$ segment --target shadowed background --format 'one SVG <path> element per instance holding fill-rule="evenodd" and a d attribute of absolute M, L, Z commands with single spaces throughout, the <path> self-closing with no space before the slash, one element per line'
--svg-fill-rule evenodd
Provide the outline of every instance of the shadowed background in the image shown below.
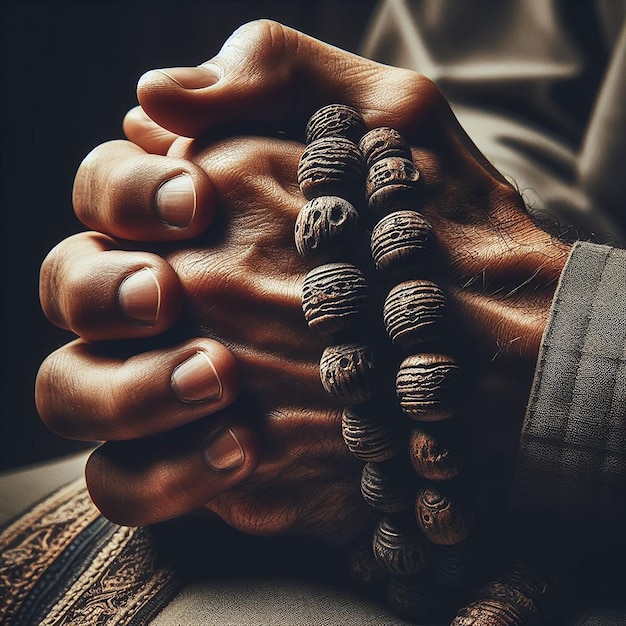
<path fill-rule="evenodd" d="M 34 381 L 39 364 L 45 356 L 74 336 L 51 326 L 41 312 L 38 299 L 38 269 L 47 252 L 63 238 L 83 228 L 73 215 L 71 204 L 72 179 L 81 160 L 96 144 L 122 137 L 121 122 L 126 111 L 136 104 L 135 87 L 138 77 L 148 69 L 180 65 L 195 65 L 213 56 L 230 33 L 244 22 L 263 17 L 275 19 L 345 49 L 356 51 L 375 0 L 212 1 L 195 2 L 5 2 L 0 5 L 2 96 L 1 164 L 2 266 L 2 406 L 0 418 L 0 470 L 41 460 L 77 449 L 78 443 L 65 441 L 50 433 L 39 421 L 33 399 Z"/>

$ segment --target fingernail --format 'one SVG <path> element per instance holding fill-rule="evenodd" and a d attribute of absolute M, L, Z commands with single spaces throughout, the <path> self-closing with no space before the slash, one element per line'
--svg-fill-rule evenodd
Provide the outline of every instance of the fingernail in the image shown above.
<path fill-rule="evenodd" d="M 161 219 L 169 225 L 181 228 L 188 226 L 191 222 L 195 214 L 196 208 L 196 194 L 191 176 L 187 174 L 182 174 L 163 183 L 157 191 L 156 198 L 156 207 Z"/>
<path fill-rule="evenodd" d="M 232 470 L 238 467 L 243 463 L 245 458 L 244 451 L 239 441 L 236 436 L 230 428 L 224 428 L 212 434 L 205 442 L 203 453 L 205 461 L 210 468 L 215 471 L 220 472 Z"/>
<path fill-rule="evenodd" d="M 144 268 L 124 278 L 118 289 L 118 301 L 124 315 L 132 321 L 147 325 L 152 325 L 157 321 L 160 309 L 161 299 L 161 291 L 160 286 L 152 270 L 148 268 Z"/>
<path fill-rule="evenodd" d="M 155 70 L 163 74 L 183 88 L 192 90 L 206 88 L 214 85 L 221 79 L 221 70 L 218 66 L 211 64 L 204 64 L 203 66 L 195 67 L 186 67 L 168 68 Z"/>
<path fill-rule="evenodd" d="M 216 370 L 208 355 L 204 351 L 200 351 L 176 367 L 171 375 L 171 386 L 178 398 L 184 402 L 198 402 L 217 399 L 221 398 L 223 392 L 222 385 Z"/>

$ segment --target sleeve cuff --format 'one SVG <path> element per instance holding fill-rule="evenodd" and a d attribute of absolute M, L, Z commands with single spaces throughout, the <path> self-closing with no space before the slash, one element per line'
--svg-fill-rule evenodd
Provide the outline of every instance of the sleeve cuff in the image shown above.
<path fill-rule="evenodd" d="M 512 494 L 512 509 L 524 518 L 539 520 L 549 515 L 552 521 L 565 524 L 573 529 L 588 523 L 592 516 L 594 529 L 600 521 L 614 525 L 626 510 L 626 250 L 578 241 L 573 247 L 556 291 L 549 320 L 544 335 L 522 432 Z"/>

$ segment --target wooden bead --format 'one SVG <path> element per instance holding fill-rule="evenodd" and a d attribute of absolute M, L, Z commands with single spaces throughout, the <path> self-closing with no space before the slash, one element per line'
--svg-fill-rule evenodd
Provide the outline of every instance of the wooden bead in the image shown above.
<path fill-rule="evenodd" d="M 438 432 L 431 429 L 427 431 L 421 427 L 416 425 L 412 428 L 409 438 L 409 458 L 416 473 L 423 478 L 436 482 L 449 480 L 458 476 L 460 464 L 457 455 L 451 450 L 446 433 Z"/>
<path fill-rule="evenodd" d="M 425 280 L 413 280 L 400 283 L 390 290 L 383 307 L 383 318 L 385 326 L 390 338 L 395 345 L 403 349 L 409 349 L 432 341 L 439 338 L 441 334 L 446 315 L 446 298 L 442 291 L 435 283 Z"/>
<path fill-rule="evenodd" d="M 369 294 L 367 284 L 361 271 L 353 265 L 342 263 L 333 263 L 319 266 L 310 271 L 304 280 L 302 295 L 302 304 L 305 317 L 310 328 L 323 333 L 333 333 L 349 329 L 357 325 L 368 308 L 369 302 Z"/>
<path fill-rule="evenodd" d="M 420 178 L 419 172 L 411 160 L 399 157 L 389 157 L 380 160 L 373 164 L 368 170 L 366 181 L 366 197 L 369 199 L 373 193 L 384 187 L 392 185 L 401 184 L 407 185 L 415 188 Z"/>
<path fill-rule="evenodd" d="M 459 543 L 468 538 L 473 529 L 474 517 L 467 502 L 458 494 L 449 495 L 442 490 L 434 486 L 421 488 L 416 498 L 415 505 L 416 518 L 420 528 L 428 540 L 439 545 L 451 545 Z"/>
<path fill-rule="evenodd" d="M 471 538 L 459 543 L 451 545 L 436 545 L 432 551 L 432 566 L 431 570 L 435 579 L 444 586 L 454 589 L 462 588 L 472 582 L 472 577 L 475 573 L 476 548 L 475 543 Z"/>
<path fill-rule="evenodd" d="M 373 548 L 375 556 L 378 562 L 385 571 L 398 576 L 413 576 L 424 570 L 427 562 L 427 551 L 423 538 L 409 527 L 388 516 L 384 516 L 380 521 L 375 531 L 373 539 Z"/>
<path fill-rule="evenodd" d="M 396 389 L 400 404 L 405 414 L 418 421 L 437 421 L 446 419 L 452 416 L 457 402 L 460 383 L 460 369 L 451 357 L 437 354 L 417 354 L 408 357 L 401 363 L 396 379 Z"/>
<path fill-rule="evenodd" d="M 497 599 L 513 605 L 525 619 L 525 626 L 538 626 L 546 620 L 549 612 L 548 601 L 552 586 L 543 572 L 531 566 L 522 563 L 518 563 L 479 590 L 479 597 Z"/>
<path fill-rule="evenodd" d="M 408 488 L 389 464 L 368 462 L 363 468 L 361 478 L 361 493 L 366 503 L 381 512 L 392 513 L 409 510 L 412 505 L 412 498 Z"/>
<path fill-rule="evenodd" d="M 361 584 L 376 590 L 386 581 L 388 575 L 379 564 L 374 555 L 371 541 L 359 543 L 350 550 L 347 561 L 348 570 L 352 578 L 356 580 Z"/>
<path fill-rule="evenodd" d="M 491 599 L 481 599 L 470 604 L 459 611 L 450 626 L 523 626 L 523 621 L 522 617 L 519 613 L 513 606 L 503 601 Z"/>
<path fill-rule="evenodd" d="M 365 124 L 360 114 L 354 108 L 340 104 L 330 104 L 316 111 L 310 118 L 305 131 L 307 145 L 318 139 L 328 137 L 343 137 L 349 139 L 357 145 L 366 130 Z"/>
<path fill-rule="evenodd" d="M 498 600 L 506 603 L 515 607 L 518 612 L 524 617 L 524 626 L 538 626 L 543 622 L 543 617 L 537 604 L 530 594 L 526 593 L 521 589 L 516 586 L 509 584 L 504 580 L 495 580 L 484 586 L 479 592 L 479 598 Z"/>
<path fill-rule="evenodd" d="M 363 184 L 365 169 L 365 162 L 357 145 L 345 138 L 335 137 L 315 140 L 305 148 L 299 163 L 297 176 L 302 193 L 308 200 L 321 196 L 338 196 L 350 201 L 360 201 L 363 196 Z"/>
<path fill-rule="evenodd" d="M 400 615 L 412 620 L 417 620 L 421 618 L 432 617 L 438 610 L 442 601 L 441 596 L 427 578 L 423 576 L 397 577 L 392 575 L 387 582 L 386 596 L 392 608 Z"/>
<path fill-rule="evenodd" d="M 410 146 L 397 130 L 387 127 L 378 127 L 366 133 L 360 140 L 359 145 L 367 164 L 368 168 L 376 162 L 389 157 L 397 157 L 412 161 L 412 156 Z"/>
<path fill-rule="evenodd" d="M 369 209 L 375 215 L 381 215 L 391 211 L 407 209 L 417 210 L 419 206 L 418 184 L 420 176 L 418 171 L 410 160 L 397 157 L 390 157 L 376 162 L 369 170 L 366 181 L 366 197 Z"/>
<path fill-rule="evenodd" d="M 376 376 L 374 356 L 371 347 L 365 344 L 357 343 L 350 343 L 330 346 L 325 349 L 320 360 L 320 377 L 325 390 L 340 402 L 354 404 L 364 402 L 372 398 L 376 385 Z"/>
<path fill-rule="evenodd" d="M 398 435 L 385 420 L 378 416 L 365 411 L 359 407 L 349 407 L 344 408 L 342 416 L 342 433 L 345 444 L 353 455 L 363 461 L 381 462 L 391 459 L 399 453 L 401 448 Z"/>
<path fill-rule="evenodd" d="M 295 223 L 295 239 L 296 247 L 300 255 L 306 258 L 334 258 L 349 253 L 351 245 L 355 238 L 359 218 L 356 210 L 349 202 L 336 196 L 323 196 L 309 201 L 301 210 Z"/>
<path fill-rule="evenodd" d="M 422 272 L 426 264 L 431 258 L 436 245 L 436 236 L 430 224 L 420 215 L 414 211 L 405 210 L 393 212 L 382 218 L 373 229 L 371 239 L 371 253 L 377 269 L 382 272 L 407 274 Z"/>

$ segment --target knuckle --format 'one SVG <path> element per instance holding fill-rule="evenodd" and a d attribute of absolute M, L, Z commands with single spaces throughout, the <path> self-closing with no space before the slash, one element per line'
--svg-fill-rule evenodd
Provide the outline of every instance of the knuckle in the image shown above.
<path fill-rule="evenodd" d="M 41 419 L 48 428 L 61 436 L 72 438 L 74 434 L 74 424 L 68 413 L 62 410 L 63 400 L 69 397 L 72 393 L 72 387 L 67 384 L 66 374 L 71 366 L 64 348 L 60 348 L 47 357 L 40 366 L 36 379 L 35 388 L 35 403 Z"/>
<path fill-rule="evenodd" d="M 50 251 L 45 258 L 40 269 L 39 292 L 40 302 L 44 313 L 50 322 L 60 327 L 67 328 L 67 323 L 64 317 L 62 309 L 59 302 L 59 284 L 62 282 L 64 274 L 62 261 L 64 257 L 64 242 L 61 242 Z"/>
<path fill-rule="evenodd" d="M 238 49 L 248 52 L 254 51 L 255 58 L 262 64 L 270 64 L 274 67 L 289 73 L 296 63 L 302 38 L 298 32 L 276 21 L 269 19 L 259 19 L 247 23 L 236 30 L 226 42 L 220 54 L 231 49 Z M 261 76 L 252 76 L 251 80 L 260 80 Z"/>
<path fill-rule="evenodd" d="M 104 517 L 117 524 L 127 526 L 137 526 L 157 522 L 167 518 L 167 505 L 173 496 L 171 489 L 165 484 L 162 477 L 151 470 L 136 466 L 142 462 L 133 462 L 132 474 L 119 466 L 115 459 L 115 453 L 111 454 L 112 444 L 105 444 L 91 454 L 85 468 L 85 476 L 88 490 L 93 501 Z"/>
<path fill-rule="evenodd" d="M 277 44 L 283 46 L 286 38 L 287 30 L 283 25 L 276 21 L 264 18 L 251 21 L 245 24 L 236 31 L 233 35 L 245 34 L 252 41 L 261 44 L 269 44 L 271 50 Z M 259 48 L 260 50 L 267 49 L 265 45 Z"/>
<path fill-rule="evenodd" d="M 93 217 L 98 214 L 102 206 L 102 202 L 106 200 L 106 195 L 102 192 L 110 172 L 110 158 L 122 141 L 111 141 L 98 146 L 88 153 L 79 166 L 75 177 L 72 195 L 74 209 L 78 218 L 85 223 L 89 223 Z"/>
<path fill-rule="evenodd" d="M 111 141 L 97 147 L 88 154 L 79 166 L 74 183 L 72 198 L 75 213 L 84 224 L 95 229 L 109 226 L 113 218 L 118 226 L 126 226 L 136 213 L 137 206 L 142 204 L 147 186 L 151 185 L 151 161 L 147 161 L 145 155 L 136 153 L 124 141 Z"/>
<path fill-rule="evenodd" d="M 404 74 L 405 92 L 408 99 L 408 105 L 414 109 L 412 114 L 423 116 L 431 115 L 442 111 L 442 109 L 447 108 L 447 102 L 439 88 L 431 79 L 423 75 L 407 70 L 399 70 Z"/>
<path fill-rule="evenodd" d="M 87 488 L 93 502 L 105 518 L 117 524 L 124 525 L 132 525 L 136 518 L 135 506 L 133 502 L 127 507 L 127 483 L 116 476 L 109 461 L 102 450 L 106 448 L 106 444 L 93 452 L 89 457 L 85 467 L 85 477 Z"/>
<path fill-rule="evenodd" d="M 100 146 L 90 152 L 83 160 L 79 166 L 75 177 L 72 194 L 73 207 L 76 215 L 83 223 L 89 215 L 92 202 L 92 190 L 94 186 L 94 180 L 96 176 L 98 159 L 99 161 Z"/>

